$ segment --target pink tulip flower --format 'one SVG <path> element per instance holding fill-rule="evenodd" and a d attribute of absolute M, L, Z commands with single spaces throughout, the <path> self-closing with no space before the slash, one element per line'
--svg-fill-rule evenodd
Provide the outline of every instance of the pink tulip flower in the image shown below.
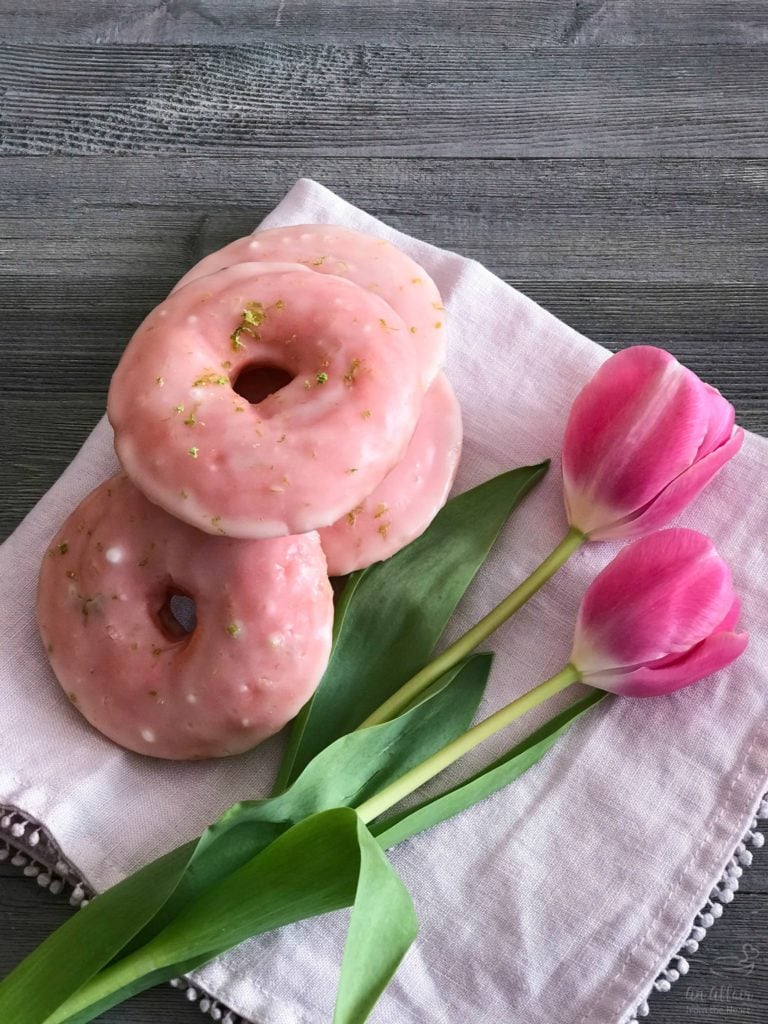
<path fill-rule="evenodd" d="M 628 546 L 596 577 L 583 598 L 577 623 L 571 661 L 587 684 L 627 696 L 652 696 L 668 693 L 700 680 L 734 661 L 747 645 L 747 633 L 734 631 L 740 608 L 729 568 L 706 536 L 688 529 L 668 529 L 650 535 Z"/>
<path fill-rule="evenodd" d="M 715 388 L 705 383 L 664 350 L 646 345 L 626 349 L 608 359 L 575 399 L 566 429 L 563 453 L 563 467 L 566 507 L 570 524 L 593 541 L 641 536 L 665 525 L 696 497 L 722 466 L 738 452 L 743 440 L 743 430 L 734 427 L 734 408 Z"/>

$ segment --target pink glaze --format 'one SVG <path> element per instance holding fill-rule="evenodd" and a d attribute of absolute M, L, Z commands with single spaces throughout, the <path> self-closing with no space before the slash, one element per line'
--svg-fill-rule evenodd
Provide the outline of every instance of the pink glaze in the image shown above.
<path fill-rule="evenodd" d="M 402 455 L 415 428 L 423 398 L 406 326 L 381 299 L 346 280 L 301 269 L 280 273 L 261 273 L 260 265 L 241 263 L 195 281 L 174 293 L 150 313 L 132 338 L 113 376 L 108 404 L 117 452 L 127 474 L 151 501 L 201 530 L 243 538 L 263 538 L 305 532 L 334 522 L 371 493 Z M 294 378 L 287 385 L 253 406 L 232 388 L 240 371 L 254 366 L 279 367 Z"/>
<path fill-rule="evenodd" d="M 232 755 L 247 750 L 282 728 L 311 696 L 324 671 L 330 654 L 333 608 L 325 561 L 317 533 L 247 542 L 201 534 L 147 501 L 123 474 L 104 482 L 83 501 L 55 536 L 43 560 L 38 593 L 38 620 L 53 671 L 75 707 L 103 734 L 130 750 L 160 758 L 193 759 Z M 186 635 L 167 610 L 168 595 L 181 593 L 195 600 L 197 625 Z"/>
<path fill-rule="evenodd" d="M 440 294 L 434 282 L 416 262 L 389 241 L 339 226 L 323 224 L 309 224 L 264 230 L 237 240 L 201 260 L 182 278 L 177 287 L 227 266 L 246 261 L 277 260 L 302 264 L 317 272 L 345 278 L 383 298 L 405 323 L 418 352 L 422 367 L 422 382 L 425 387 L 431 383 L 444 361 L 446 344 L 445 313 Z"/>
<path fill-rule="evenodd" d="M 426 394 L 418 425 L 403 458 L 368 497 L 334 524 L 319 531 L 331 576 L 343 575 L 389 557 L 423 533 L 445 502 L 456 475 L 462 442 L 461 409 L 448 379 L 441 372 Z"/>

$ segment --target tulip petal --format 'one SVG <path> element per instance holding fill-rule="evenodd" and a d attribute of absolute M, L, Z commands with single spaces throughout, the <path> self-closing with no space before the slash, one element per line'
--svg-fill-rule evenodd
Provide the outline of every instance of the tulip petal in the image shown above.
<path fill-rule="evenodd" d="M 691 529 L 669 529 L 652 534 L 624 548 L 617 556 L 593 581 L 582 600 L 575 632 L 571 661 L 585 674 L 619 668 L 632 668 L 686 651 L 719 629 L 733 607 L 734 597 L 731 573 L 725 561 L 719 557 L 710 539 Z"/>
<path fill-rule="evenodd" d="M 744 430 L 738 427 L 725 443 L 683 472 L 675 479 L 637 515 L 614 523 L 603 529 L 595 530 L 589 537 L 593 540 L 605 540 L 638 537 L 664 526 L 684 509 L 706 486 L 726 463 L 737 454 L 742 445 L 744 437 Z"/>
<path fill-rule="evenodd" d="M 619 352 L 606 361 L 574 401 L 566 429 L 563 450 L 563 475 L 570 523 L 589 533 L 605 524 L 627 516 L 644 507 L 674 479 L 693 463 L 709 432 L 713 401 L 700 380 L 666 351 L 649 346 L 636 346 Z"/>
<path fill-rule="evenodd" d="M 584 677 L 584 681 L 596 687 L 626 696 L 635 697 L 656 696 L 673 692 L 700 680 L 725 667 L 741 655 L 747 645 L 748 637 L 747 633 L 719 632 L 707 638 L 684 654 L 672 660 L 663 658 L 665 664 L 655 667 L 652 663 L 627 672 L 607 673 Z"/>
<path fill-rule="evenodd" d="M 705 401 L 708 409 L 708 429 L 698 453 L 697 459 L 702 459 L 725 443 L 732 437 L 735 420 L 735 412 L 734 408 L 717 389 L 702 381 Z"/>

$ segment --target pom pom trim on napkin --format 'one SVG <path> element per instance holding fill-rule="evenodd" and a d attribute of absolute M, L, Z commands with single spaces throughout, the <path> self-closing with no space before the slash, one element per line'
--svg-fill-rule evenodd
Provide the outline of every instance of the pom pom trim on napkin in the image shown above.
<path fill-rule="evenodd" d="M 0 804 L 0 862 L 6 861 L 23 870 L 25 876 L 36 879 L 38 884 L 57 895 L 71 887 L 70 904 L 78 908 L 87 904 L 94 893 L 72 863 L 65 858 L 49 833 L 36 821 L 15 807 Z M 639 1019 L 648 1017 L 651 1011 L 646 997 L 653 992 L 668 993 L 676 981 L 688 972 L 689 966 L 686 957 L 698 950 L 709 929 L 722 914 L 724 907 L 732 902 L 739 887 L 739 879 L 752 863 L 753 855 L 749 847 L 761 848 L 766 839 L 759 827 L 759 821 L 768 821 L 768 792 L 763 797 L 749 828 L 735 848 L 710 896 L 693 920 L 686 940 L 655 979 L 649 991 L 629 1017 L 624 1018 L 621 1024 L 639 1024 Z M 204 990 L 199 984 L 190 982 L 187 978 L 177 978 L 170 982 L 170 986 L 184 991 L 187 1000 L 198 1005 L 200 1011 L 221 1024 L 250 1024 Z"/>

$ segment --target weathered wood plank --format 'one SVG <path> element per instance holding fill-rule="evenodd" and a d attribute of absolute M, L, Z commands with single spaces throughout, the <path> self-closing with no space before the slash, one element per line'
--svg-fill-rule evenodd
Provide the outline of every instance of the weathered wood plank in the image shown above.
<path fill-rule="evenodd" d="M 494 38 L 468 52 L 466 42 L 328 45 L 260 42 L 258 48 L 223 46 L 88 46 L 12 45 L 1 51 L 0 87 L 5 99 L 0 114 L 0 151 L 8 154 L 185 152 L 232 157 L 287 154 L 437 156 L 621 156 L 768 155 L 767 47 L 689 46 L 515 49 L 506 40 Z"/>
<path fill-rule="evenodd" d="M 201 255 L 252 229 L 302 174 L 312 175 L 346 197 L 406 231 L 477 258 L 509 280 L 702 282 L 762 285 L 768 280 L 768 160 L 488 160 L 252 159 L 101 157 L 0 158 L 0 274 L 13 276 L 82 276 L 85 262 L 96 292 L 101 276 L 153 276 L 167 285 Z"/>
<path fill-rule="evenodd" d="M 768 9 L 762 0 L 610 0 L 488 0 L 480 6 L 476 0 L 399 0 L 371 3 L 366 0 L 192 0 L 170 3 L 159 0 L 59 0 L 53 5 L 47 0 L 0 0 L 0 20 L 6 42 L 111 43 L 240 43 L 249 39 L 282 37 L 316 42 L 385 41 L 420 38 L 430 40 L 461 37 L 475 42 L 501 36 L 515 46 L 554 45 L 644 45 L 681 43 L 758 45 L 768 41 Z"/>

